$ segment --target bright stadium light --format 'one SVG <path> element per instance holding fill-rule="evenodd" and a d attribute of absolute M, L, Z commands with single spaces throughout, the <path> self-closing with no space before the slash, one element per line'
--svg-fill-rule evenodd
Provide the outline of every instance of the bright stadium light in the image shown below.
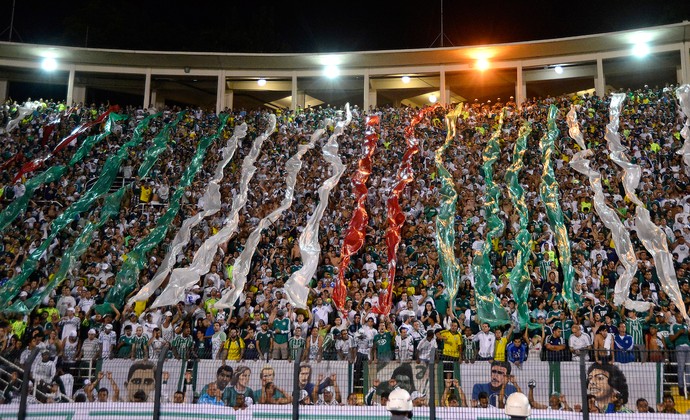
<path fill-rule="evenodd" d="M 409 76 L 403 76 L 402 79 L 402 83 L 407 84 L 409 84 L 411 79 L 410 78 Z"/>
<path fill-rule="evenodd" d="M 267 82 L 266 79 L 260 78 L 262 79 L 258 79 L 257 84 L 261 87 L 265 86 Z"/>
<path fill-rule="evenodd" d="M 637 57 L 641 57 L 640 58 L 644 57 L 649 54 L 649 48 L 648 44 L 643 42 L 635 43 L 632 49 L 632 53 Z"/>
<path fill-rule="evenodd" d="M 57 62 L 55 58 L 49 57 L 45 57 L 47 58 L 44 58 L 41 64 L 42 69 L 49 72 L 53 71 L 57 69 Z"/>
<path fill-rule="evenodd" d="M 340 71 L 336 65 L 327 65 L 324 69 L 324 74 L 327 78 L 332 79 L 333 79 L 339 76 L 340 72 Z"/>
<path fill-rule="evenodd" d="M 482 58 L 477 60 L 476 65 L 477 69 L 481 71 L 484 71 L 488 69 L 490 65 L 488 60 L 484 58 Z"/>
<path fill-rule="evenodd" d="M 563 70 L 564 71 L 562 66 L 558 65 L 556 66 L 555 66 L 554 70 L 558 75 L 563 74 Z"/>
<path fill-rule="evenodd" d="M 432 104 L 437 102 L 437 98 L 436 95 L 432 94 L 430 94 L 428 100 L 429 98 L 430 103 L 432 103 Z"/>

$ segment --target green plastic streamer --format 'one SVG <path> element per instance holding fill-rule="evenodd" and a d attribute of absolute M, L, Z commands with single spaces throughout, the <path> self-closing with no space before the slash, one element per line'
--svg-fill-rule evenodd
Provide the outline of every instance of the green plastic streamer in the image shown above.
<path fill-rule="evenodd" d="M 500 191 L 493 180 L 493 166 L 500 154 L 500 137 L 503 123 L 504 111 L 502 109 L 499 119 L 498 125 L 488 141 L 483 153 L 483 160 L 482 171 L 486 187 L 484 209 L 488 233 L 480 253 L 473 258 L 473 269 L 475 277 L 475 293 L 477 305 L 477 314 L 480 321 L 493 326 L 510 324 L 511 320 L 505 308 L 502 307 L 498 298 L 493 292 L 490 286 L 492 278 L 492 269 L 490 259 L 493 240 L 502 236 L 505 226 L 502 220 L 498 217 L 499 209 Z"/>
<path fill-rule="evenodd" d="M 435 153 L 435 161 L 440 183 L 438 212 L 436 218 L 436 243 L 439 259 L 439 265 L 449 296 L 449 302 L 454 302 L 459 289 L 461 268 L 455 257 L 455 228 L 454 224 L 456 212 L 457 196 L 452 177 L 443 164 L 443 155 L 453 140 L 456 134 L 456 122 L 463 108 L 463 104 L 459 104 L 455 109 L 447 114 L 445 118 L 447 134 L 445 143 L 438 148 Z M 453 303 L 452 307 L 454 312 L 456 307 Z"/>
<path fill-rule="evenodd" d="M 559 189 L 555 177 L 552 162 L 552 157 L 555 141 L 559 134 L 556 124 L 556 117 L 558 110 L 555 105 L 551 105 L 548 112 L 547 131 L 542 137 L 539 144 L 542 155 L 543 172 L 540 187 L 540 195 L 546 209 L 549 225 L 555 236 L 559 259 L 563 273 L 562 295 L 571 310 L 576 310 L 578 306 L 574 299 L 573 283 L 574 273 L 571 261 L 571 250 L 567 230 L 564 224 L 564 216 L 558 200 L 559 196 Z"/>
<path fill-rule="evenodd" d="M 220 117 L 219 127 L 214 135 L 204 137 L 199 142 L 195 156 L 187 167 L 175 191 L 170 198 L 170 204 L 167 210 L 159 219 L 155 228 L 145 237 L 129 252 L 121 269 L 117 274 L 115 284 L 109 291 L 105 299 L 105 303 L 95 308 L 100 313 L 106 313 L 111 311 L 110 304 L 121 307 L 129 293 L 136 287 L 140 271 L 142 270 L 147 262 L 146 254 L 163 240 L 179 211 L 181 205 L 180 201 L 185 191 L 191 184 L 203 163 L 206 151 L 210 144 L 219 137 L 227 122 L 229 115 L 223 113 Z"/>
<path fill-rule="evenodd" d="M 157 114 L 148 117 L 139 124 L 132 139 L 121 147 L 116 154 L 107 159 L 96 182 L 79 200 L 68 207 L 50 225 L 50 234 L 37 249 L 32 252 L 25 261 L 19 274 L 8 281 L 2 289 L 0 296 L 0 308 L 8 307 L 9 302 L 17 295 L 27 279 L 36 269 L 40 258 L 63 229 L 78 217 L 82 213 L 90 209 L 95 202 L 109 191 L 118 174 L 121 163 L 127 158 L 130 148 L 136 146 L 141 142 L 143 129 L 147 126 L 150 119 L 161 114 Z"/>
<path fill-rule="evenodd" d="M 43 185 L 53 182 L 61 178 L 67 170 L 67 167 L 61 165 L 51 167 L 37 176 L 32 178 L 25 183 L 25 192 L 23 196 L 13 201 L 0 215 L 0 233 L 4 231 L 7 226 L 21 214 L 24 214 L 36 190 Z M 81 161 L 92 149 L 95 145 L 111 134 L 113 123 L 120 120 L 125 120 L 129 116 L 110 113 L 106 122 L 103 133 L 87 137 L 69 162 L 70 167 Z"/>
<path fill-rule="evenodd" d="M 516 262 L 510 273 L 510 285 L 517 308 L 518 320 L 521 326 L 535 327 L 530 321 L 530 313 L 528 302 L 531 281 L 527 267 L 530 256 L 530 249 L 531 235 L 528 230 L 529 218 L 529 212 L 525 200 L 523 187 L 519 184 L 519 174 L 524 166 L 523 159 L 527 145 L 527 138 L 531 133 L 531 125 L 530 121 L 525 121 L 520 129 L 518 138 L 514 147 L 512 163 L 506 171 L 505 179 L 508 186 L 508 193 L 513 205 L 519 216 L 520 226 L 515 238 Z"/>
<path fill-rule="evenodd" d="M 123 186 L 117 191 L 107 197 L 104 205 L 101 209 L 100 218 L 96 223 L 90 221 L 82 231 L 68 251 L 63 254 L 60 266 L 58 270 L 42 291 L 34 294 L 24 302 L 18 300 L 5 312 L 26 314 L 30 313 L 61 284 L 69 272 L 88 248 L 91 243 L 93 234 L 99 229 L 111 218 L 119 214 L 121 202 L 128 186 Z"/>

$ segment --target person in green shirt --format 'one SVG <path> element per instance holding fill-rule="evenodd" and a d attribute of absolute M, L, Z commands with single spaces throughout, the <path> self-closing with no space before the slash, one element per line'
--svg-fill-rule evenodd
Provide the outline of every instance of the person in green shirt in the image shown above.
<path fill-rule="evenodd" d="M 393 336 L 386 328 L 385 324 L 382 321 L 379 325 L 378 332 L 374 337 L 373 356 L 372 361 L 374 362 L 378 361 L 385 362 L 389 361 L 393 359 Z"/>
<path fill-rule="evenodd" d="M 678 385 L 680 390 L 685 389 L 685 373 L 690 362 L 690 336 L 682 314 L 678 310 L 675 314 L 676 324 L 672 325 L 670 339 L 674 343 L 676 350 Z"/>
<path fill-rule="evenodd" d="M 132 334 L 132 325 L 127 325 L 124 329 L 124 334 L 120 338 L 116 349 L 118 358 L 130 358 L 132 354 L 132 347 L 134 338 Z"/>
<path fill-rule="evenodd" d="M 137 325 L 136 334 L 132 340 L 132 359 L 147 359 L 149 354 L 148 347 L 148 337 L 143 334 L 143 327 Z"/>
<path fill-rule="evenodd" d="M 445 285 L 442 281 L 437 284 L 436 290 L 433 296 L 434 304 L 437 312 L 442 319 L 445 317 L 449 303 L 449 299 L 447 293 L 445 293 Z"/>
<path fill-rule="evenodd" d="M 295 327 L 293 335 L 288 342 L 288 346 L 289 360 L 298 360 L 297 356 L 300 348 L 302 349 L 302 355 L 301 359 L 304 360 L 306 357 L 306 353 L 304 349 L 306 345 L 306 340 L 302 336 L 302 331 L 301 327 Z"/>
<path fill-rule="evenodd" d="M 274 332 L 272 356 L 274 360 L 288 360 L 288 341 L 290 329 L 290 320 L 285 317 L 285 312 L 281 309 L 279 310 L 274 310 L 274 313 L 269 321 Z"/>
<path fill-rule="evenodd" d="M 271 357 L 271 350 L 273 338 L 273 331 L 269 330 L 267 321 L 262 321 L 261 326 L 259 330 L 256 335 L 256 339 L 258 344 L 259 356 L 259 360 L 264 360 Z"/>

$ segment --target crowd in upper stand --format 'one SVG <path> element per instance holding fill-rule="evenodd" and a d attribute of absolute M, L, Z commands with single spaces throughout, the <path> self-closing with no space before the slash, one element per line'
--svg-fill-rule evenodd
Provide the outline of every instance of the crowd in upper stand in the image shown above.
<path fill-rule="evenodd" d="M 344 314 L 336 309 L 331 298 L 338 273 L 342 241 L 355 205 L 350 180 L 362 155 L 365 113 L 354 107 L 352 121 L 339 139 L 339 155 L 348 168 L 330 196 L 320 227 L 321 261 L 311 287 L 308 311 L 293 309 L 285 297 L 284 284 L 290 274 L 302 266 L 297 238 L 318 204 L 317 188 L 332 174 L 320 151 L 328 136 L 324 135 L 304 157 L 291 208 L 262 233 L 245 289 L 233 311 L 219 311 L 212 305 L 233 287 L 228 273 L 258 221 L 279 206 L 285 192 L 285 163 L 326 118 L 344 120 L 344 110 L 327 107 L 277 111 L 277 129 L 263 144 L 237 233 L 217 253 L 210 271 L 177 305 L 151 310 L 149 303 L 112 305 L 110 314 L 97 314 L 94 306 L 103 302 L 130 250 L 156 226 L 195 151 L 199 139 L 216 131 L 220 119 L 213 113 L 192 108 L 172 130 L 167 147 L 145 179 L 136 173 L 157 133 L 177 116 L 179 108 L 167 108 L 149 123 L 141 144 L 131 149 L 119 172 L 128 187 L 118 215 L 96 232 L 90 246 L 60 286 L 32 314 L 2 314 L 0 340 L 2 363 L 20 364 L 35 346 L 42 346 L 62 374 L 84 361 L 113 357 L 137 359 L 156 357 L 164 342 L 172 343 L 172 358 L 230 359 L 292 359 L 298 347 L 304 347 L 303 360 L 339 359 L 355 362 L 356 371 L 364 360 L 425 359 L 431 345 L 445 361 L 497 360 L 519 365 L 528 358 L 566 360 L 583 355 L 600 362 L 663 361 L 672 356 L 666 350 L 690 344 L 675 305 L 662 290 L 652 259 L 636 237 L 633 227 L 634 204 L 626 199 L 620 180 L 621 170 L 609 159 L 604 138 L 611 98 L 586 95 L 534 98 L 517 107 L 513 100 L 468 103 L 457 122 L 457 136 L 443 157 L 459 195 L 456 217 L 456 253 L 462 272 L 458 296 L 451 302 L 439 268 L 434 225 L 439 199 L 434 153 L 447 137 L 444 116 L 451 108 L 440 107 L 415 129 L 422 151 L 412 159 L 415 178 L 402 195 L 401 206 L 406 215 L 398 257 L 394 304 L 389 317 L 373 314 L 379 288 L 387 286 L 386 199 L 396 182 L 397 167 L 406 147 L 404 130 L 418 110 L 406 107 L 380 107 L 371 111 L 382 117 L 366 204 L 370 216 L 365 243 L 344 274 L 349 291 Z M 690 171 L 679 154 L 683 119 L 672 87 L 628 91 L 621 115 L 620 134 L 631 160 L 643 169 L 637 194 L 651 212 L 652 220 L 666 233 L 685 306 L 690 309 L 690 189 L 687 182 Z M 26 209 L 0 235 L 0 284 L 18 275 L 26 258 L 48 235 L 50 222 L 89 189 L 108 157 L 131 138 L 136 127 L 152 111 L 128 107 L 119 111 L 130 118 L 116 123 L 111 133 L 58 180 L 37 189 Z M 149 255 L 132 294 L 153 277 L 183 220 L 199 211 L 198 203 L 235 125 L 246 122 L 249 128 L 221 182 L 222 210 L 193 228 L 190 243 L 177 258 L 177 266 L 188 266 L 200 245 L 221 228 L 239 191 L 240 167 L 255 138 L 266 129 L 269 111 L 231 111 L 227 127 L 206 153 L 203 166 L 182 198 L 182 207 L 163 240 Z M 83 105 L 73 108 L 49 101 L 12 131 L 1 135 L 0 210 L 25 193 L 24 180 L 11 181 L 24 163 L 46 154 L 78 125 L 95 118 L 107 108 Z M 565 114 L 575 105 L 587 147 L 593 150 L 592 167 L 601 172 L 607 200 L 630 230 L 640 263 L 628 296 L 632 300 L 653 302 L 648 311 L 635 312 L 613 305 L 613 291 L 622 269 L 609 232 L 594 212 L 589 181 L 568 165 L 579 148 L 568 135 Z M 493 290 L 513 316 L 513 326 L 491 327 L 478 320 L 471 258 L 481 248 L 487 233 L 483 207 L 485 185 L 481 170 L 483 149 L 504 109 L 505 115 L 500 138 L 501 154 L 494 166 L 494 180 L 501 190 L 500 217 L 506 224 L 505 234 L 492 244 Z M 528 266 L 532 284 L 528 301 L 535 327 L 519 325 L 508 279 L 516 259 L 514 239 L 520 219 L 508 196 L 505 178 L 520 127 L 526 119 L 533 123 L 520 179 L 530 213 L 531 253 Z M 539 141 L 546 131 L 547 109 L 552 104 L 558 107 L 558 138 L 553 162 L 572 252 L 577 300 L 581 309 L 569 312 L 561 295 L 563 280 L 555 239 L 539 196 L 542 168 Z M 61 257 L 89 221 L 98 220 L 102 199 L 89 212 L 82 214 L 56 237 L 15 299 L 26 300 L 43 289 L 61 265 Z M 68 163 L 79 142 L 52 157 L 46 166 Z M 9 104 L 0 110 L 2 128 L 12 119 L 17 106 Z M 59 117 L 59 124 L 43 144 L 43 126 Z M 98 134 L 103 126 L 96 126 L 88 134 Z M 46 387 L 60 374 L 44 380 Z M 480 405 L 475 395 L 469 404 Z"/>

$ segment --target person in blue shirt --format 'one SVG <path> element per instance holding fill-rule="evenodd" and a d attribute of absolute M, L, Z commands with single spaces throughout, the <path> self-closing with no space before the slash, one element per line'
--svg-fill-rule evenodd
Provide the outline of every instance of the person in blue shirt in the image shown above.
<path fill-rule="evenodd" d="M 614 334 L 614 339 L 615 353 L 614 357 L 616 362 L 623 363 L 627 363 L 634 362 L 635 358 L 633 349 L 634 345 L 632 336 L 626 334 L 626 326 L 624 322 L 618 323 L 618 334 Z"/>
<path fill-rule="evenodd" d="M 518 335 L 515 335 L 511 343 L 509 343 L 506 349 L 508 361 L 514 364 L 517 368 L 521 369 L 523 364 L 527 358 L 527 345 L 523 341 L 522 336 Z"/>
<path fill-rule="evenodd" d="M 472 406 L 477 407 L 479 403 L 479 397 L 481 393 L 486 393 L 489 398 L 489 404 L 498 408 L 504 408 L 507 397 L 516 392 L 521 392 L 520 388 L 515 378 L 511 373 L 511 363 L 502 361 L 493 361 L 491 364 L 491 378 L 489 383 L 478 383 L 474 385 L 472 393 Z"/>

